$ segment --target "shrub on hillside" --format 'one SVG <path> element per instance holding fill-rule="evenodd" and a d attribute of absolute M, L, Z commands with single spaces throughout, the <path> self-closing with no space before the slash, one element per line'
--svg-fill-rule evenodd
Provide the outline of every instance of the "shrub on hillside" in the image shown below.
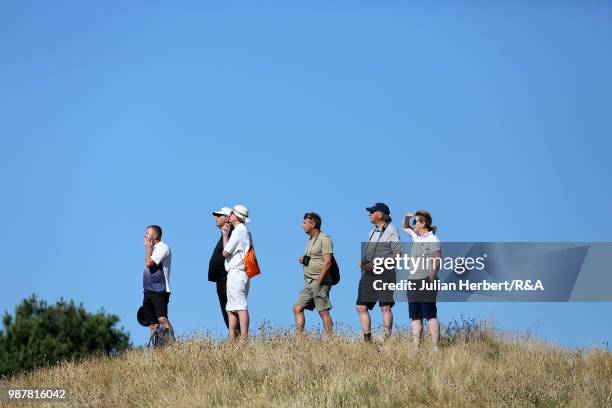
<path fill-rule="evenodd" d="M 94 353 L 114 354 L 129 347 L 129 335 L 121 329 L 114 327 L 119 320 L 118 316 L 107 314 L 102 310 L 94 314 L 86 311 L 82 304 L 77 307 L 73 301 L 67 302 L 61 299 L 54 305 L 48 305 L 33 294 L 16 307 L 15 317 L 5 312 L 3 319 L 4 330 L 0 332 L 0 376 L 10 375 L 20 370 L 25 370 L 41 366 L 47 366 L 61 360 L 72 359 L 80 359 Z"/>

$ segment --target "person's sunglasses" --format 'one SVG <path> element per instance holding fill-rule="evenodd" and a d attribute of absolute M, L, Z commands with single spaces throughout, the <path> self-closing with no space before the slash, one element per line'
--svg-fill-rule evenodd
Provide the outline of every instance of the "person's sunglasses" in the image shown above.
<path fill-rule="evenodd" d="M 412 224 L 413 226 L 417 224 L 417 222 L 421 222 L 421 220 L 419 220 L 416 218 L 415 217 L 412 221 Z"/>

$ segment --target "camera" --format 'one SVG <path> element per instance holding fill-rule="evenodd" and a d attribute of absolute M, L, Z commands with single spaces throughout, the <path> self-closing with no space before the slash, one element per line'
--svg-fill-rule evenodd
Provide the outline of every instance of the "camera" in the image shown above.
<path fill-rule="evenodd" d="M 303 258 L 303 264 L 304 266 L 308 266 L 310 261 L 311 257 L 307 255 L 304 255 Z"/>

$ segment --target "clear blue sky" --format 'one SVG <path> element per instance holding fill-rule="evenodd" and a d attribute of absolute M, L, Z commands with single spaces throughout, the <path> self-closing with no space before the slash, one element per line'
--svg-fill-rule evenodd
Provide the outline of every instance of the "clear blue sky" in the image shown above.
<path fill-rule="evenodd" d="M 396 220 L 407 210 L 430 209 L 442 241 L 612 241 L 610 165 L 612 101 L 612 4 L 604 1 L 571 1 L 311 2 L 216 2 L 120 2 L 108 3 L 3 1 L 0 5 L 0 146 L 2 281 L 1 310 L 13 311 L 17 302 L 34 292 L 51 303 L 62 297 L 119 315 L 137 345 L 147 340 L 147 330 L 138 326 L 134 315 L 142 300 L 143 227 L 159 223 L 173 252 L 171 319 L 178 333 L 223 328 L 213 284 L 206 281 L 207 262 L 218 235 L 210 211 L 241 202 L 251 209 L 253 235 L 264 274 L 252 282 L 249 304 L 254 324 L 264 319 L 284 325 L 293 324 L 291 308 L 303 280 L 296 260 L 306 242 L 300 223 L 305 210 L 322 214 L 324 230 L 332 236 L 344 281 L 332 290 L 333 318 L 353 327 L 359 324 L 354 308 L 360 244 L 370 228 L 364 207 L 379 200 L 388 203 Z M 442 321 L 461 315 L 493 319 L 501 328 L 532 331 L 548 340 L 571 346 L 599 345 L 612 339 L 612 303 L 499 304 L 440 304 Z M 396 305 L 396 323 L 408 324 L 407 305 Z M 307 325 L 319 324 L 317 315 L 307 314 Z M 380 324 L 380 312 L 374 311 L 374 324 Z"/>

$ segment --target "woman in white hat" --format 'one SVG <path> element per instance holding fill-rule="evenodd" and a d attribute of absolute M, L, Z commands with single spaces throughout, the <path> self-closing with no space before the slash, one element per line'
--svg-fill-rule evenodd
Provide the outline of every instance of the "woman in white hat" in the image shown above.
<path fill-rule="evenodd" d="M 252 243 L 251 236 L 245 224 L 251 220 L 248 217 L 248 209 L 242 205 L 237 205 L 232 208 L 229 221 L 234 227 L 233 231 L 229 237 L 230 227 L 228 224 L 222 228 L 223 238 L 223 255 L 225 258 L 225 267 L 228 273 L 227 278 L 227 298 L 226 311 L 228 312 L 229 326 L 229 338 L 235 338 L 239 328 L 241 337 L 245 338 L 248 336 L 249 316 L 247 305 L 247 297 L 249 289 L 249 279 L 245 270 L 244 259 Z"/>

